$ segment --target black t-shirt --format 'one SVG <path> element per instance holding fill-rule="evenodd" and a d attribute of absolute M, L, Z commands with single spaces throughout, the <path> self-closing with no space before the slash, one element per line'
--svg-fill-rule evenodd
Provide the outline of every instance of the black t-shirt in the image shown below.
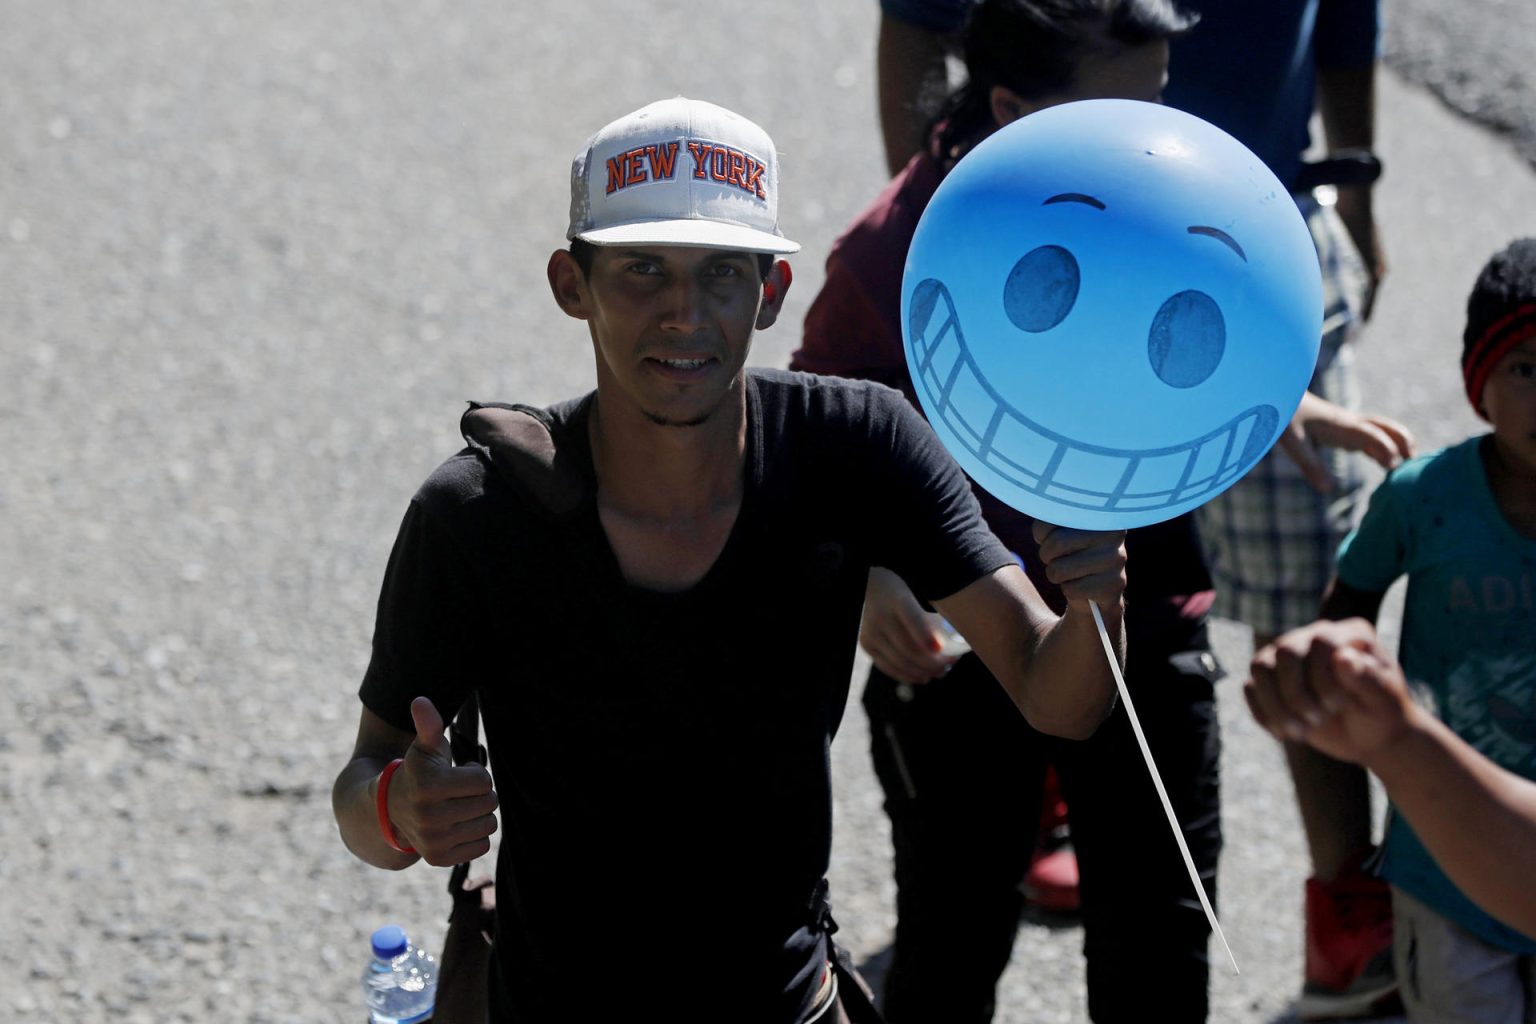
<path fill-rule="evenodd" d="M 594 396 L 534 412 L 550 429 L 558 459 L 585 488 L 574 512 L 551 513 L 472 445 L 436 470 L 409 506 L 386 573 L 362 701 L 388 722 L 411 731 L 410 701 L 424 693 L 450 716 L 472 686 L 479 695 L 501 806 L 496 953 L 491 996 L 497 1019 L 542 1020 L 576 1004 L 590 1019 L 619 1019 L 650 1008 L 729 1005 L 732 1020 L 794 1021 L 816 990 L 827 949 L 808 908 L 830 858 L 831 801 L 828 750 L 846 699 L 869 565 L 890 566 L 924 599 L 943 598 L 1013 559 L 986 528 L 963 474 L 900 394 L 881 385 L 754 369 L 746 374 L 748 419 L 744 498 L 738 519 L 718 560 L 696 586 L 671 595 L 627 585 L 598 520 L 586 424 Z"/>

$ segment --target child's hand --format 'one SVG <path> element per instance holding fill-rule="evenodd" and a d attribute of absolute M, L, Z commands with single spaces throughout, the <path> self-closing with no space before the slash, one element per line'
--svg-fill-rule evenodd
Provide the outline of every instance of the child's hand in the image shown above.
<path fill-rule="evenodd" d="M 1297 465 L 1310 485 L 1323 494 L 1330 494 L 1337 485 L 1318 451 L 1319 446 L 1361 452 L 1386 469 L 1391 469 L 1415 454 L 1415 442 L 1408 428 L 1387 417 L 1374 415 L 1361 415 L 1309 392 L 1304 395 L 1301 404 L 1277 444 Z"/>
<path fill-rule="evenodd" d="M 859 641 L 880 671 L 901 683 L 912 685 L 926 683 L 947 673 L 958 656 L 944 654 L 942 617 L 925 612 L 913 593 L 897 575 L 881 567 L 872 567 L 869 573 L 863 617 L 861 623 Z"/>
<path fill-rule="evenodd" d="M 1279 739 L 1307 743 L 1333 758 L 1367 765 L 1406 732 L 1413 714 L 1423 713 L 1411 701 L 1400 667 L 1378 645 L 1373 627 L 1363 618 L 1339 622 L 1319 621 L 1285 634 L 1255 654 L 1244 693 L 1256 721 Z"/>

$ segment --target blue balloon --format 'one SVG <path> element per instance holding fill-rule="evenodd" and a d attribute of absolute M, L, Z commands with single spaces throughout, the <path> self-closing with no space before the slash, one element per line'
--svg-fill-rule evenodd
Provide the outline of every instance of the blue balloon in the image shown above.
<path fill-rule="evenodd" d="M 1090 100 L 1047 108 L 1005 126 L 963 158 L 944 180 L 920 219 L 905 266 L 901 300 L 906 356 L 920 403 L 941 440 L 971 477 L 1000 499 L 1035 518 L 1085 529 L 1125 529 L 1169 519 L 1212 498 L 1240 478 L 1279 438 L 1306 389 L 1316 363 L 1323 307 L 1318 261 L 1309 231 L 1289 192 L 1252 152 L 1221 130 L 1191 115 L 1156 104 L 1122 100 Z"/>

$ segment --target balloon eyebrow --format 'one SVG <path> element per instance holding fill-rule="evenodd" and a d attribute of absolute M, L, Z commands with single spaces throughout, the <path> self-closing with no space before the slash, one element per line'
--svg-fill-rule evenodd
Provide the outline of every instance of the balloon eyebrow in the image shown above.
<path fill-rule="evenodd" d="M 1246 263 L 1246 256 L 1240 245 L 1227 233 L 1219 229 L 1208 226 L 1191 226 L 1187 229 L 1189 234 L 1209 236 L 1216 239 L 1229 247 Z"/>
<path fill-rule="evenodd" d="M 1094 197 L 1079 193 L 1063 193 L 1051 197 L 1045 200 L 1041 205 L 1049 205 L 1064 202 L 1075 202 L 1090 206 L 1102 211 L 1106 209 L 1105 203 Z"/>

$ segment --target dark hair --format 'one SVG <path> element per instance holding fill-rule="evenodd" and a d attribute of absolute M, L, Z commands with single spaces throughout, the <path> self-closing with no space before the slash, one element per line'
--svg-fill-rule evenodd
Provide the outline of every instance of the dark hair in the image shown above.
<path fill-rule="evenodd" d="M 1108 43 L 1127 48 L 1170 39 L 1190 31 L 1200 16 L 1182 10 L 1170 0 L 986 0 L 974 6 L 961 36 L 962 53 L 968 80 L 946 101 L 933 123 L 937 133 L 938 154 L 945 159 L 955 148 L 969 144 L 993 126 L 990 98 L 993 87 L 1000 85 L 1030 100 L 1070 87 L 1081 57 Z"/>
<path fill-rule="evenodd" d="M 1468 399 L 1480 416 L 1487 417 L 1482 405 L 1483 391 L 1493 369 L 1505 353 L 1536 330 L 1536 238 L 1522 238 L 1513 242 L 1490 259 L 1482 269 L 1468 298 L 1461 366 Z"/>
<path fill-rule="evenodd" d="M 1491 258 L 1481 271 L 1468 298 L 1464 345 L 1469 347 L 1482 338 L 1493 324 L 1509 315 L 1521 306 L 1536 303 L 1536 238 L 1524 238 L 1516 240 Z"/>
<path fill-rule="evenodd" d="M 570 241 L 569 250 L 584 276 L 589 276 L 595 255 L 596 245 L 577 238 Z M 754 253 L 759 271 L 760 280 L 766 280 L 775 258 L 771 253 Z"/>

